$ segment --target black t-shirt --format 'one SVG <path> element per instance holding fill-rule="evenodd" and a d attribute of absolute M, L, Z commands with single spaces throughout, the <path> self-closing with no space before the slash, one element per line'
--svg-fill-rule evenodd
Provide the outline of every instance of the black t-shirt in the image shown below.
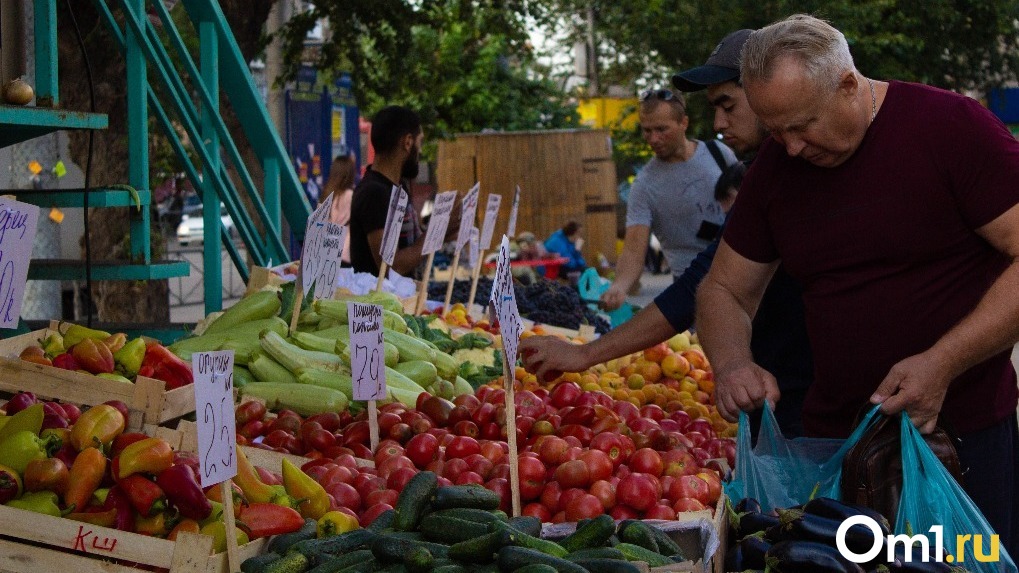
<path fill-rule="evenodd" d="M 356 272 L 365 272 L 378 275 L 379 269 L 367 239 L 367 234 L 380 229 L 384 229 L 390 200 L 394 183 L 381 174 L 368 167 L 364 176 L 355 188 L 353 194 L 349 228 L 351 265 Z M 409 205 L 405 216 L 397 249 L 403 248 L 413 243 L 420 233 L 414 211 Z"/>

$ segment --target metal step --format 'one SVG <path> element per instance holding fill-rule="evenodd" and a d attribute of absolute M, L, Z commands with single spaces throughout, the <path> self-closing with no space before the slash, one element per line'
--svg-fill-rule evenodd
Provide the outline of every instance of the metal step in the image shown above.
<path fill-rule="evenodd" d="M 14 194 L 18 201 L 43 207 L 74 208 L 82 208 L 84 200 L 84 188 L 75 189 L 43 190 L 7 190 L 2 192 Z M 151 194 L 149 190 L 137 190 L 137 201 L 128 190 L 116 188 L 91 188 L 88 195 L 88 206 L 92 208 L 127 207 L 145 207 L 151 204 Z"/>
<path fill-rule="evenodd" d="M 91 280 L 155 280 L 175 277 L 188 276 L 190 272 L 190 263 L 186 261 L 162 261 L 148 265 L 126 264 L 122 261 L 93 261 L 91 265 Z M 85 280 L 85 262 L 77 259 L 32 259 L 28 272 L 28 280 Z"/>
<path fill-rule="evenodd" d="M 58 130 L 103 129 L 108 128 L 108 118 L 106 114 L 90 113 L 44 108 L 0 105 L 0 148 L 54 132 Z"/>

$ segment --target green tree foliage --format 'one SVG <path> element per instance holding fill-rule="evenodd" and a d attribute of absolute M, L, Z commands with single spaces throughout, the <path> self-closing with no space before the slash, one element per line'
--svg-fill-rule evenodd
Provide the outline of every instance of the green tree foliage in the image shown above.
<path fill-rule="evenodd" d="M 320 71 L 337 72 L 347 70 L 354 71 L 354 90 L 363 113 L 369 115 L 388 104 L 403 104 L 418 110 L 433 136 L 443 136 L 486 129 L 519 130 L 569 127 L 576 125 L 577 118 L 563 91 L 542 73 L 530 46 L 526 25 L 527 7 L 522 0 L 422 0 L 414 3 L 397 0 L 332 0 L 316 2 L 312 9 L 292 19 L 282 32 L 289 67 L 283 80 L 293 77 L 300 65 L 304 37 L 320 19 L 329 19 L 331 39 L 318 51 L 315 64 Z"/>

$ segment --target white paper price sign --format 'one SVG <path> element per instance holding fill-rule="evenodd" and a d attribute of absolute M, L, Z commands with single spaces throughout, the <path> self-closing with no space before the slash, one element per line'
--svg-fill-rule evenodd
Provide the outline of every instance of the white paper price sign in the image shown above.
<path fill-rule="evenodd" d="M 384 357 L 382 317 L 382 307 L 378 305 L 360 303 L 349 301 L 348 306 L 351 359 L 351 368 L 353 383 L 353 400 L 379 400 L 386 397 L 386 383 Z"/>
<path fill-rule="evenodd" d="M 18 326 L 31 256 L 39 215 L 39 207 L 11 200 L 0 200 L 0 328 L 14 328 Z"/>
<path fill-rule="evenodd" d="M 480 233 L 477 227 L 472 227 L 469 241 L 468 242 L 468 257 L 467 264 L 468 268 L 473 268 L 478 264 L 478 260 L 480 255 L 479 242 Z"/>
<path fill-rule="evenodd" d="M 480 249 L 487 250 L 491 248 L 491 244 L 501 204 L 501 195 L 495 194 L 489 194 L 480 235 Z"/>
<path fill-rule="evenodd" d="M 456 246 L 456 250 L 462 250 L 470 239 L 471 229 L 474 228 L 480 191 L 480 184 L 476 183 L 465 196 L 462 201 L 462 205 L 461 222 L 458 230 L 458 234 Z"/>
<path fill-rule="evenodd" d="M 520 187 L 518 184 L 516 187 L 511 209 L 506 235 L 512 238 L 516 236 L 516 228 L 519 204 L 520 196 Z"/>
<path fill-rule="evenodd" d="M 422 255 L 428 255 L 437 251 L 442 247 L 448 226 L 451 214 L 457 198 L 457 191 L 447 191 L 436 196 L 433 207 L 425 239 L 422 250 Z"/>
<path fill-rule="evenodd" d="M 401 187 L 393 185 L 383 237 L 381 254 L 382 261 L 391 266 L 394 260 L 402 227 L 408 204 L 408 195 Z"/>
<path fill-rule="evenodd" d="M 328 221 L 333 198 L 331 194 L 313 211 L 307 222 L 301 258 L 301 273 L 303 294 L 307 296 L 320 270 L 317 266 L 318 261 L 317 256 L 320 251 L 322 241 L 327 232 L 325 227 Z"/>
<path fill-rule="evenodd" d="M 201 486 L 206 487 L 217 484 L 236 475 L 237 467 L 235 451 L 236 443 L 236 433 L 233 388 L 234 350 L 197 352 L 192 355 L 192 367 L 194 375 L 194 389 L 196 404 L 197 436 Z"/>
<path fill-rule="evenodd" d="M 500 247 L 495 277 L 490 298 L 490 309 L 499 321 L 502 338 L 504 356 L 511 366 L 516 363 L 519 339 L 523 329 L 521 320 L 516 302 L 510 263 L 510 249 L 508 237 L 504 235 Z"/>

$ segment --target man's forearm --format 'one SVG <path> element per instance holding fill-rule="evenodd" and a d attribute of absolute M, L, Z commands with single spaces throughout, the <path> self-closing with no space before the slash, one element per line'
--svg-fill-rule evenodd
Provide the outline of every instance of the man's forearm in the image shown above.
<path fill-rule="evenodd" d="M 1019 339 L 1019 297 L 1014 296 L 1019 290 L 1019 260 L 1016 260 L 1003 272 L 981 299 L 973 311 L 940 338 L 929 351 L 943 361 L 944 365 L 952 374 L 952 380 L 970 368 L 997 354 L 1014 346 Z"/>
<path fill-rule="evenodd" d="M 721 285 L 712 280 L 710 274 L 702 282 L 697 294 L 695 320 L 698 338 L 716 372 L 726 371 L 753 361 L 750 346 L 752 330 L 752 318 L 733 295 Z"/>
<path fill-rule="evenodd" d="M 646 307 L 630 320 L 615 328 L 592 342 L 585 345 L 585 358 L 589 366 L 643 350 L 668 339 L 676 333 L 672 326 L 656 305 L 652 304 Z"/>
<path fill-rule="evenodd" d="M 422 252 L 423 242 L 420 241 L 397 251 L 394 257 L 394 261 L 392 267 L 396 272 L 404 276 L 409 276 L 420 263 L 422 259 Z"/>
<path fill-rule="evenodd" d="M 624 250 L 617 263 L 616 272 L 614 283 L 624 290 L 624 292 L 629 292 L 630 290 L 640 277 L 643 271 L 646 248 L 641 248 L 625 243 Z"/>

